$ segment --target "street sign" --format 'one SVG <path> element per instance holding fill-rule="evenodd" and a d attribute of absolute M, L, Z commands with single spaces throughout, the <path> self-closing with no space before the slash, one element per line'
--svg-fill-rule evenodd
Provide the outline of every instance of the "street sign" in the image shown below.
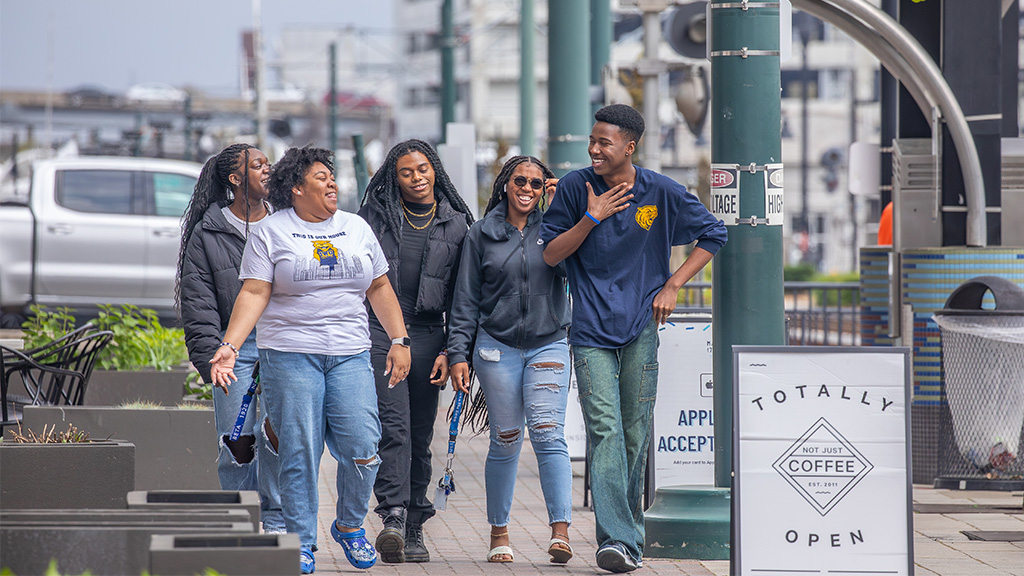
<path fill-rule="evenodd" d="M 709 210 L 716 218 L 720 219 L 727 225 L 736 225 L 739 215 L 739 171 L 735 164 L 711 164 L 711 190 Z"/>
<path fill-rule="evenodd" d="M 783 210 L 784 202 L 783 171 L 783 164 L 767 164 L 765 172 L 765 217 L 769 226 L 782 226 L 784 221 L 784 214 Z"/>

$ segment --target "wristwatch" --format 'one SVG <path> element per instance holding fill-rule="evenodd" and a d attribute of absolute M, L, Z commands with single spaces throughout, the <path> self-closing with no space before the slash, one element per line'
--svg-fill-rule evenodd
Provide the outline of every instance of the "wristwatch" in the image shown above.
<path fill-rule="evenodd" d="M 411 339 L 407 336 L 404 337 L 392 339 L 391 344 L 394 345 L 399 345 L 407 347 L 411 347 Z"/>

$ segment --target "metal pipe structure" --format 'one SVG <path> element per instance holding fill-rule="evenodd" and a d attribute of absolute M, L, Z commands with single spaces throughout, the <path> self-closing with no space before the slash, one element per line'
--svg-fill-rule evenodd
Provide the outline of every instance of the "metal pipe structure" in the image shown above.
<path fill-rule="evenodd" d="M 253 45 L 255 76 L 256 82 L 254 89 L 255 99 L 257 147 L 272 157 L 274 153 L 267 147 L 267 139 L 268 109 L 265 94 L 265 82 L 261 16 L 261 0 L 252 0 L 253 24 Z"/>
<path fill-rule="evenodd" d="M 571 170 L 588 166 L 587 142 L 592 124 L 589 102 L 589 81 L 590 27 L 585 24 L 589 9 L 589 0 L 557 0 L 548 3 L 549 18 L 548 49 L 549 72 L 548 77 L 548 151 L 549 165 L 556 175 L 562 176 Z"/>
<path fill-rule="evenodd" d="M 792 0 L 795 7 L 837 27 L 859 44 L 869 50 L 893 76 L 900 80 L 920 108 L 924 116 L 928 118 L 932 117 L 932 109 L 936 107 L 934 99 L 921 89 L 922 84 L 919 77 L 893 47 L 876 33 L 848 14 L 826 3 L 813 0 Z"/>
<path fill-rule="evenodd" d="M 536 87 L 534 72 L 534 0 L 521 0 L 520 23 L 520 135 L 519 142 L 522 155 L 535 156 L 535 133 L 534 128 L 535 118 L 534 99 Z"/>
<path fill-rule="evenodd" d="M 591 96 L 591 114 L 595 113 L 604 105 L 603 90 L 603 78 L 604 70 L 610 59 L 611 46 L 613 41 L 610 0 L 590 0 L 591 55 L 590 72 Z"/>
<path fill-rule="evenodd" d="M 455 45 L 453 15 L 453 0 L 443 0 L 441 10 L 441 108 L 441 123 L 440 140 L 445 142 L 447 125 L 455 121 L 456 87 L 454 69 L 454 51 Z"/>
<path fill-rule="evenodd" d="M 333 154 L 337 149 L 337 124 L 338 114 L 337 91 L 337 46 L 335 42 L 331 42 L 329 46 L 329 100 L 328 111 L 328 134 L 329 148 Z"/>
<path fill-rule="evenodd" d="M 890 45 L 917 76 L 923 88 L 933 99 L 948 127 L 957 152 L 963 176 L 967 202 L 966 245 L 976 247 L 987 246 L 987 223 L 985 217 L 986 202 L 983 176 L 979 157 L 968 125 L 958 101 L 943 77 L 940 69 L 917 40 L 889 16 L 864 0 L 828 0 L 834 7 L 859 20 L 857 26 L 868 28 L 878 35 L 879 40 Z M 793 6 L 802 9 L 809 6 L 826 6 L 826 0 L 793 0 Z M 831 23 L 839 25 L 831 20 L 825 20 Z M 870 50 L 870 44 L 863 44 Z"/>
<path fill-rule="evenodd" d="M 661 128 L 658 110 L 660 98 L 658 66 L 654 64 L 659 60 L 658 51 L 661 40 L 661 32 L 660 13 L 665 7 L 650 2 L 651 6 L 644 6 L 643 18 L 644 38 L 644 61 L 648 65 L 644 77 L 643 106 L 643 114 L 646 126 L 643 148 L 644 167 L 653 171 L 661 171 L 660 152 L 660 138 Z"/>

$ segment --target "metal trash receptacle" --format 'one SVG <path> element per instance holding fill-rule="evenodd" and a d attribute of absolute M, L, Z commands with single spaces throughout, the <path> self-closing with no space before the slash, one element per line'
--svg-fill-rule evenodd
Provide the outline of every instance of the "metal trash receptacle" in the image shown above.
<path fill-rule="evenodd" d="M 992 276 L 980 276 L 961 284 L 947 299 L 944 309 L 934 313 L 933 318 L 940 328 L 942 347 L 942 365 L 948 411 L 940 420 L 938 470 L 934 485 L 938 488 L 981 490 L 1024 490 L 1024 459 L 1021 454 L 1024 432 L 1024 289 L 1008 279 Z"/>

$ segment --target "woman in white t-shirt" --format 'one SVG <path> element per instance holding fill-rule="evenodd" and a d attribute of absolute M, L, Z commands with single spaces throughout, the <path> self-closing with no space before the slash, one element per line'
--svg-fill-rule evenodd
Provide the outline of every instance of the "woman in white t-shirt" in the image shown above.
<path fill-rule="evenodd" d="M 270 203 L 278 210 L 251 234 L 243 258 L 240 276 L 244 281 L 223 342 L 211 362 L 215 384 L 226 388 L 233 379 L 232 366 L 244 336 L 256 325 L 261 367 L 261 383 L 272 425 L 279 438 L 281 500 L 287 532 L 300 535 L 300 569 L 307 574 L 315 570 L 318 502 L 317 479 L 324 443 L 338 463 L 337 480 L 337 516 L 330 533 L 343 548 L 352 566 L 367 569 L 376 562 L 376 551 L 362 528 L 380 460 L 376 452 L 380 435 L 375 384 L 370 364 L 370 339 L 365 298 L 393 341 L 386 361 L 392 387 L 407 376 L 410 364 L 409 342 L 399 303 L 387 278 L 388 266 L 371 228 L 357 215 L 337 210 L 337 194 L 331 152 L 320 148 L 291 148 L 274 167 L 268 186 Z"/>

